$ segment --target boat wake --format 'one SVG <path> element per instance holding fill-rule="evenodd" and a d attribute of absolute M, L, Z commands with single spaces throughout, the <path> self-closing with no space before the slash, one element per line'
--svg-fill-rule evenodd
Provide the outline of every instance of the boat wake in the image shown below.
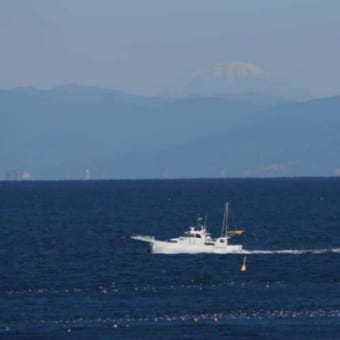
<path fill-rule="evenodd" d="M 315 254 L 336 253 L 340 253 L 340 248 L 328 248 L 326 249 L 301 249 L 303 250 L 295 249 L 275 250 L 246 250 L 244 249 L 237 252 L 237 254 L 246 254 L 244 255 L 253 254 L 289 254 L 293 255 L 308 254 Z"/>

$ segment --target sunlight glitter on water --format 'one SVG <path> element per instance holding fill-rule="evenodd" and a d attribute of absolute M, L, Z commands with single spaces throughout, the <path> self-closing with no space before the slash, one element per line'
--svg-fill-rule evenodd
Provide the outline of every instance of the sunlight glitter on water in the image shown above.
<path fill-rule="evenodd" d="M 142 325 L 162 324 L 203 323 L 207 324 L 216 323 L 227 323 L 231 321 L 241 321 L 250 320 L 262 322 L 279 319 L 282 320 L 298 320 L 302 321 L 308 319 L 340 319 L 340 309 L 319 309 L 313 309 L 291 310 L 287 309 L 267 310 L 237 310 L 225 312 L 195 313 L 169 314 L 149 314 L 142 317 L 134 317 L 130 315 L 125 315 L 119 318 L 115 318 L 108 316 L 100 316 L 93 318 L 83 317 L 79 316 L 75 318 L 48 320 L 44 319 L 36 320 L 28 319 L 18 322 L 17 320 L 0 326 L 0 332 L 8 332 L 22 329 L 30 325 L 32 326 L 42 324 L 48 327 L 53 328 L 74 327 L 72 328 L 85 327 L 93 327 L 93 325 L 101 325 L 104 327 L 132 327 Z"/>

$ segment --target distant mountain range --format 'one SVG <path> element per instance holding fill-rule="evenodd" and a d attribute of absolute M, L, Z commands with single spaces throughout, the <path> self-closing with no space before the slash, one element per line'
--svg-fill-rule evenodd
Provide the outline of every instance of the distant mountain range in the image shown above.
<path fill-rule="evenodd" d="M 21 88 L 0 91 L 0 179 L 10 178 L 13 171 L 24 170 L 32 175 L 33 179 L 80 179 L 86 177 L 103 179 L 110 178 L 209 177 L 226 176 L 230 177 L 295 176 L 332 176 L 340 166 L 340 97 L 321 98 L 304 102 L 289 102 L 280 98 L 253 94 L 218 97 L 192 96 L 179 98 L 171 97 L 138 97 L 106 89 L 69 85 L 46 91 L 29 88 Z"/>

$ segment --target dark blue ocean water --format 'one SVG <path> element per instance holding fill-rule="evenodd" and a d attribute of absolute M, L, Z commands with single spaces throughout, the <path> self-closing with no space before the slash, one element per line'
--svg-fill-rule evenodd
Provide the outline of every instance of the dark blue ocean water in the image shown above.
<path fill-rule="evenodd" d="M 202 339 L 213 338 L 242 339 L 340 339 L 340 178 L 302 179 L 167 180 L 123 181 L 41 182 L 0 182 L 0 270 L 0 338 L 75 339 L 127 338 L 132 339 Z M 244 255 L 151 255 L 146 244 L 129 239 L 132 233 L 152 234 L 161 239 L 178 236 L 190 225 L 194 223 L 199 214 L 208 216 L 208 226 L 213 235 L 219 235 L 225 200 L 230 202 L 230 223 L 233 227 L 246 229 L 246 233 L 235 241 L 254 253 L 247 255 L 247 272 L 240 271 Z M 293 250 L 291 254 L 275 254 L 280 249 Z M 294 255 L 294 250 L 307 250 L 313 251 Z M 274 251 L 266 254 L 255 254 L 259 250 Z"/>

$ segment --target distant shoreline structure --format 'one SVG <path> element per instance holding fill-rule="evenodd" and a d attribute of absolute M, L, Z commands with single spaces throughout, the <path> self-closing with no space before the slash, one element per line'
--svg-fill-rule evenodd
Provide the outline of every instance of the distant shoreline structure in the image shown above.
<path fill-rule="evenodd" d="M 10 181 L 12 180 L 15 181 L 29 181 L 33 179 L 31 174 L 29 171 L 22 169 L 15 169 L 7 171 L 6 175 L 6 179 Z"/>
<path fill-rule="evenodd" d="M 41 179 L 37 178 L 25 179 L 0 179 L 0 183 L 7 182 L 81 182 L 85 183 L 102 182 L 135 182 L 162 181 L 172 183 L 170 182 L 183 181 L 195 181 L 199 180 L 206 181 L 253 181 L 251 180 L 260 181 L 271 181 L 282 180 L 286 181 L 294 180 L 329 179 L 333 179 L 340 180 L 340 176 L 303 176 L 261 177 L 198 177 L 178 177 L 164 178 L 160 177 L 140 178 L 92 178 L 88 180 L 84 180 L 84 178 L 77 178 L 67 179 L 63 178 L 57 179 Z"/>

